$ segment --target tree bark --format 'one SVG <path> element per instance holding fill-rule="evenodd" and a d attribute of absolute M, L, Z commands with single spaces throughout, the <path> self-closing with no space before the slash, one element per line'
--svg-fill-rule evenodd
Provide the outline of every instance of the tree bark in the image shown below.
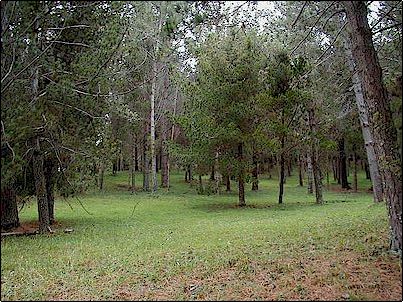
<path fill-rule="evenodd" d="M 50 232 L 49 213 L 49 207 L 47 197 L 46 182 L 45 178 L 44 165 L 44 157 L 42 152 L 40 148 L 39 139 L 38 137 L 36 140 L 36 146 L 33 153 L 33 175 L 35 179 L 35 183 L 37 202 L 38 207 L 39 227 L 39 233 L 46 233 Z"/>
<path fill-rule="evenodd" d="M 339 169 L 340 175 L 341 187 L 345 189 L 351 189 L 351 188 L 348 183 L 347 174 L 347 160 L 345 152 L 344 142 L 344 138 L 342 136 L 338 141 L 339 161 Z"/>
<path fill-rule="evenodd" d="M 135 193 L 135 176 L 137 156 L 136 137 L 137 136 L 133 135 L 132 146 L 132 153 L 131 172 L 131 193 Z"/>
<path fill-rule="evenodd" d="M 168 122 L 166 118 L 162 116 L 161 121 L 162 132 L 161 137 L 162 141 L 161 154 L 161 183 L 163 188 L 169 188 L 169 180 L 170 168 L 169 161 L 168 144 L 167 146 L 168 140 Z"/>
<path fill-rule="evenodd" d="M 7 231 L 11 229 L 20 225 L 19 220 L 18 212 L 16 195 L 14 190 L 10 184 L 9 186 L 5 186 L 1 192 L 1 228 Z"/>
<path fill-rule="evenodd" d="M 391 249 L 398 251 L 401 256 L 402 248 L 402 191 L 401 162 L 398 149 L 397 134 L 393 121 L 389 101 L 386 90 L 383 84 L 382 72 L 375 49 L 374 49 L 371 30 L 368 24 L 366 3 L 357 1 L 349 1 L 343 3 L 351 30 L 350 37 L 352 48 L 353 57 L 362 80 L 362 86 L 364 94 L 364 98 L 367 103 L 369 121 L 370 127 L 374 140 L 375 153 L 378 161 L 381 177 L 383 181 L 384 195 L 387 204 L 389 217 L 389 222 L 391 229 Z"/>
<path fill-rule="evenodd" d="M 383 202 L 383 189 L 381 177 L 379 170 L 379 165 L 375 153 L 373 138 L 373 136 L 369 126 L 368 119 L 368 109 L 364 97 L 362 88 L 362 84 L 360 76 L 356 69 L 353 56 L 351 50 L 350 44 L 346 41 L 345 45 L 349 68 L 352 74 L 352 78 L 355 95 L 355 97 L 359 115 L 359 119 L 362 131 L 365 147 L 369 165 L 370 178 L 372 183 L 374 199 L 374 202 Z"/>
<path fill-rule="evenodd" d="M 246 206 L 245 197 L 244 181 L 245 181 L 243 162 L 243 144 L 242 142 L 238 144 L 238 160 L 239 164 L 238 181 L 238 192 L 239 202 L 239 206 Z"/>

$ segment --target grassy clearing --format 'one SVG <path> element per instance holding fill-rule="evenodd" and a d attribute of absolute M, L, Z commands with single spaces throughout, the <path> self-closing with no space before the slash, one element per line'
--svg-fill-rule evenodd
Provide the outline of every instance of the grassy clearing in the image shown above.
<path fill-rule="evenodd" d="M 325 192 L 326 205 L 315 205 L 314 196 L 306 194 L 306 188 L 299 187 L 295 177 L 287 178 L 284 205 L 277 205 L 278 179 L 262 176 L 259 192 L 247 191 L 247 207 L 238 209 L 236 187 L 233 181 L 233 192 L 209 196 L 197 195 L 195 189 L 184 183 L 182 174 L 172 175 L 170 192 L 162 191 L 155 195 L 141 192 L 133 195 L 127 190 L 128 176 L 124 171 L 115 176 L 107 176 L 105 193 L 91 192 L 80 198 L 92 215 L 88 215 L 74 199 L 70 199 L 73 210 L 61 199 L 56 202 L 56 218 L 61 227 L 73 227 L 75 232 L 68 234 L 61 232 L 48 236 L 19 237 L 2 239 L 1 261 L 1 300 L 53 300 L 58 299 L 75 300 L 134 300 L 138 299 L 183 300 L 201 299 L 218 300 L 265 299 L 402 300 L 400 260 L 387 252 L 387 217 L 385 204 L 373 204 L 371 193 Z M 25 206 L 21 214 L 21 222 L 36 221 L 36 204 Z M 370 183 L 360 174 L 360 187 L 369 187 Z"/>

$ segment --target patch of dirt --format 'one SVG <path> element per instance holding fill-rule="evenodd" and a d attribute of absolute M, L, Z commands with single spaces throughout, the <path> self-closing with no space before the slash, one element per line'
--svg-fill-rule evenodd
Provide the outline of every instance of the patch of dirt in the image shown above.
<path fill-rule="evenodd" d="M 27 221 L 29 222 L 25 222 L 21 223 L 19 227 L 11 229 L 6 231 L 2 230 L 1 233 L 9 233 L 13 232 L 18 233 L 31 233 L 39 229 L 39 222 L 37 221 Z M 55 222 L 51 225 L 51 229 L 54 230 L 60 229 L 63 228 L 63 224 L 57 221 L 53 221 Z"/>
<path fill-rule="evenodd" d="M 359 254 L 349 251 L 329 256 L 315 256 L 297 259 L 282 259 L 264 264 L 253 262 L 240 261 L 222 270 L 210 272 L 197 268 L 190 273 L 178 275 L 166 278 L 158 282 L 142 282 L 134 287 L 127 283 L 121 284 L 115 293 L 115 298 L 121 300 L 178 300 L 285 300 L 382 300 L 386 301 L 395 300 L 402 300 L 402 271 L 399 259 L 391 255 L 385 255 L 374 258 L 367 258 Z"/>

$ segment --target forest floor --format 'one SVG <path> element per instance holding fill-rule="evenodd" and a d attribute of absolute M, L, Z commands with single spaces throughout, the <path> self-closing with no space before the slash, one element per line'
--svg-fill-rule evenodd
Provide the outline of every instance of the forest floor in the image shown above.
<path fill-rule="evenodd" d="M 362 192 L 324 190 L 325 204 L 316 206 L 313 195 L 308 195 L 305 187 L 299 187 L 295 176 L 288 178 L 285 187 L 284 205 L 277 204 L 278 180 L 261 176 L 259 191 L 252 192 L 248 183 L 246 197 L 247 207 L 237 208 L 236 182 L 232 182 L 232 192 L 218 195 L 200 195 L 196 193 L 196 184 L 192 187 L 183 181 L 183 174 L 172 174 L 170 191 L 161 190 L 156 194 L 140 192 L 133 195 L 128 189 L 128 172 L 119 172 L 117 176 L 108 175 L 105 181 L 106 187 L 103 193 L 94 190 L 79 198 L 90 214 L 86 213 L 75 198 L 56 200 L 57 231 L 53 234 L 3 238 L 1 242 L 1 300 L 395 300 L 402 301 L 402 271 L 400 258 L 388 251 L 388 222 L 385 204 L 373 204 L 371 193 L 364 191 L 372 185 L 360 173 L 359 186 Z M 21 223 L 32 227 L 37 219 L 36 203 L 29 203 L 20 213 Z M 70 233 L 61 232 L 67 228 L 74 230 Z M 137 184 L 142 179 L 138 175 Z"/>

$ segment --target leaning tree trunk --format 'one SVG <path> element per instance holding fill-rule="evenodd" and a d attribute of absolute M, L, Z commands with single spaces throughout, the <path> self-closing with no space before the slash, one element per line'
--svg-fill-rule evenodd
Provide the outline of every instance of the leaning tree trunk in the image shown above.
<path fill-rule="evenodd" d="M 341 187 L 345 189 L 351 189 L 351 188 L 348 183 L 347 174 L 347 160 L 345 152 L 344 142 L 344 138 L 342 136 L 338 141 L 339 161 L 339 167 L 340 175 Z"/>
<path fill-rule="evenodd" d="M 316 122 L 314 112 L 314 108 L 309 108 L 308 113 L 308 118 L 310 130 L 312 134 L 311 150 L 312 160 L 312 165 L 313 173 L 315 188 L 316 204 L 323 204 L 322 183 L 322 174 L 320 169 L 319 160 L 319 156 L 318 152 L 319 144 L 318 140 L 316 136 Z"/>
<path fill-rule="evenodd" d="M 367 103 L 369 122 L 374 141 L 375 152 L 378 162 L 384 187 L 384 197 L 388 206 L 389 221 L 391 229 L 391 249 L 398 251 L 401 255 L 402 249 L 402 186 L 401 162 L 398 149 L 397 134 L 393 121 L 389 101 L 386 90 L 383 84 L 382 72 L 375 49 L 374 49 L 371 30 L 368 24 L 366 3 L 358 1 L 349 1 L 343 3 L 346 10 L 347 19 L 349 23 L 351 32 L 350 35 L 353 56 L 362 81 L 362 86 L 364 94 L 364 98 Z"/>
<path fill-rule="evenodd" d="M 278 200 L 279 204 L 282 204 L 283 202 L 284 185 L 285 175 L 285 163 L 284 154 L 285 138 L 286 137 L 282 136 L 281 141 L 281 145 L 280 164 L 280 170 L 279 189 L 279 195 Z"/>
<path fill-rule="evenodd" d="M 239 164 L 238 181 L 238 190 L 239 202 L 239 206 L 244 206 L 246 205 L 245 198 L 245 190 L 244 185 L 245 179 L 243 163 L 243 143 L 239 143 L 238 146 L 238 160 Z"/>
<path fill-rule="evenodd" d="M 39 233 L 46 233 L 50 231 L 49 214 L 49 209 L 47 197 L 46 182 L 45 178 L 44 165 L 44 157 L 39 144 L 39 137 L 36 140 L 36 146 L 34 150 L 32 159 L 33 163 L 33 176 L 35 180 L 35 184 L 37 201 L 38 206 L 39 226 Z"/>
<path fill-rule="evenodd" d="M 14 189 L 10 186 L 5 186 L 1 192 L 1 228 L 5 230 L 11 229 L 20 225 L 19 220 L 17 204 L 16 194 Z"/>
<path fill-rule="evenodd" d="M 359 118 L 369 165 L 370 178 L 372 182 L 373 192 L 374 198 L 374 202 L 383 202 L 383 188 L 377 159 L 375 153 L 373 137 L 372 133 L 371 133 L 368 121 L 368 111 L 366 103 L 363 93 L 361 79 L 359 74 L 356 70 L 353 57 L 349 43 L 345 41 L 347 58 L 349 63 L 349 68 L 352 74 L 352 78 L 355 95 L 356 103 L 358 108 Z"/>

